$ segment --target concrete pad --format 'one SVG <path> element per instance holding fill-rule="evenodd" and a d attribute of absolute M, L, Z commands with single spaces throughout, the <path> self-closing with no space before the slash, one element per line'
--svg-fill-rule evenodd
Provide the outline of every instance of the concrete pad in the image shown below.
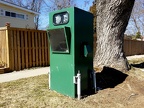
<path fill-rule="evenodd" d="M 7 82 L 20 79 L 22 78 L 26 78 L 40 75 L 44 74 L 48 74 L 49 70 L 50 72 L 50 67 L 41 67 L 39 68 L 31 69 L 27 69 L 19 71 L 16 71 L 9 73 L 0 74 L 0 83 L 5 82 Z"/>

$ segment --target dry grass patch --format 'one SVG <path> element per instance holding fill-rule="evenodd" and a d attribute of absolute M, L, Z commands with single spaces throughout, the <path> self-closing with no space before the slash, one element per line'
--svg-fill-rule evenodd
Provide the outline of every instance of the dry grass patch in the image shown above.
<path fill-rule="evenodd" d="M 5 83 L 0 83 L 0 101 L 0 107 L 5 108 L 37 108 L 41 107 L 46 108 L 98 108 L 96 107 L 107 108 L 112 107 L 117 108 L 121 108 L 125 107 L 129 108 L 133 108 L 135 107 L 140 108 L 140 106 L 144 105 L 144 85 L 143 87 L 144 80 L 140 80 L 136 77 L 134 75 L 132 76 L 128 76 L 124 82 L 120 84 L 113 88 L 108 88 L 98 91 L 98 93 L 87 97 L 79 101 L 77 99 L 73 99 L 69 97 L 61 95 L 61 94 L 55 92 L 48 89 L 48 76 L 46 75 L 40 75 L 42 76 L 38 76 L 19 80 Z"/>
<path fill-rule="evenodd" d="M 132 67 L 130 71 L 126 73 L 128 76 L 123 82 L 117 85 L 113 88 L 106 88 L 102 90 L 98 91 L 98 93 L 87 97 L 79 101 L 77 99 L 73 99 L 69 97 L 61 95 L 61 94 L 55 92 L 48 89 L 48 76 L 44 75 L 28 78 L 23 79 L 5 83 L 0 83 L 0 107 L 5 108 L 56 108 L 112 108 L 110 107 L 117 108 L 141 108 L 144 104 L 144 72 L 143 72 L 137 68 Z M 139 59 L 143 61 L 135 60 L 128 61 L 131 63 L 139 63 L 143 62 L 144 59 Z"/>
<path fill-rule="evenodd" d="M 88 108 L 90 107 L 81 101 L 78 101 L 75 99 L 70 98 L 57 93 L 48 89 L 48 76 L 46 75 L 40 75 L 42 76 L 33 77 L 19 80 L 5 83 L 0 83 L 0 103 L 0 107 L 7 108 L 24 108 L 22 107 L 29 108 L 36 108 L 40 107 L 47 108 L 84 108 Z"/>

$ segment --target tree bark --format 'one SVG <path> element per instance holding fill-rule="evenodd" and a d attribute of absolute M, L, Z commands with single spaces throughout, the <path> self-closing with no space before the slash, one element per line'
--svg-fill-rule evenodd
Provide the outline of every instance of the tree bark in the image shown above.
<path fill-rule="evenodd" d="M 129 69 L 129 65 L 123 50 L 124 34 L 125 31 L 130 17 L 135 0 L 97 0 L 96 4 L 97 10 L 97 46 L 95 55 L 94 60 L 94 68 L 98 68 L 98 67 L 102 68 L 104 66 L 114 68 L 121 71 L 125 71 Z"/>

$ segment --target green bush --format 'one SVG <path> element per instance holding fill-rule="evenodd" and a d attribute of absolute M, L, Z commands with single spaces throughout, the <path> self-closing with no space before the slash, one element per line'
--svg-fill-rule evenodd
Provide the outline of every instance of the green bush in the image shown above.
<path fill-rule="evenodd" d="M 135 37 L 137 38 L 135 39 L 141 39 L 141 33 L 139 32 L 137 32 Z"/>

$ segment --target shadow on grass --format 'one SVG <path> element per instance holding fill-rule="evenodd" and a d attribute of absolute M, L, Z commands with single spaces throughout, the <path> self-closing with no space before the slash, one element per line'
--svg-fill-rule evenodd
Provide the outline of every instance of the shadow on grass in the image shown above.
<path fill-rule="evenodd" d="M 144 68 L 144 62 L 137 64 L 131 64 L 131 66 L 138 68 Z"/>
<path fill-rule="evenodd" d="M 125 81 L 125 80 L 128 75 L 121 72 L 115 69 L 107 67 L 104 67 L 101 73 L 97 73 L 96 76 L 98 90 L 103 89 L 109 88 L 113 88 L 124 81 Z"/>

